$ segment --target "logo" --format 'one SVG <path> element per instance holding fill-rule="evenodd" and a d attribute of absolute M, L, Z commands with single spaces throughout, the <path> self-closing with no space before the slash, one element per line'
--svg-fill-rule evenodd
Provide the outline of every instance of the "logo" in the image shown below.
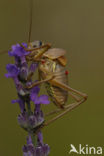
<path fill-rule="evenodd" d="M 83 147 L 80 143 L 78 148 L 77 148 L 72 144 L 70 144 L 70 149 L 69 154 L 74 153 L 79 154 L 83 155 L 81 154 L 86 155 L 96 155 L 94 154 L 98 155 L 96 154 L 100 155 L 104 152 L 103 151 L 102 147 L 98 146 L 100 147 L 93 147 L 92 145 L 92 147 L 87 144 L 84 146 Z"/>

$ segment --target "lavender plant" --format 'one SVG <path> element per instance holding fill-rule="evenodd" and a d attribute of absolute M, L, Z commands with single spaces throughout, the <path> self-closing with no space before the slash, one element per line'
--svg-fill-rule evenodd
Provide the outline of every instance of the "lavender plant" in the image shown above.
<path fill-rule="evenodd" d="M 43 143 L 43 137 L 40 128 L 44 121 L 44 117 L 43 113 L 41 109 L 41 104 L 45 104 L 46 105 L 50 103 L 47 95 L 41 95 L 39 96 L 40 89 L 39 86 L 36 86 L 31 89 L 27 89 L 26 86 L 31 85 L 32 85 L 33 81 L 32 78 L 29 78 L 29 75 L 33 75 L 35 72 L 38 65 L 36 62 L 33 62 L 29 65 L 26 60 L 26 56 L 30 53 L 26 51 L 25 51 L 23 47 L 22 47 L 18 44 L 12 46 L 11 51 L 8 52 L 9 56 L 10 56 L 14 57 L 15 61 L 15 63 L 13 64 L 7 64 L 6 68 L 8 72 L 8 73 L 4 75 L 8 78 L 12 78 L 16 87 L 18 98 L 19 99 L 12 100 L 12 103 L 18 103 L 21 111 L 19 115 L 18 116 L 18 122 L 21 127 L 28 132 L 27 143 L 27 144 L 23 146 L 23 156 L 48 156 L 50 149 L 48 145 Z M 34 110 L 32 110 L 31 105 L 31 101 L 34 105 Z M 25 43 L 22 44 L 22 45 L 27 48 L 27 44 Z"/>

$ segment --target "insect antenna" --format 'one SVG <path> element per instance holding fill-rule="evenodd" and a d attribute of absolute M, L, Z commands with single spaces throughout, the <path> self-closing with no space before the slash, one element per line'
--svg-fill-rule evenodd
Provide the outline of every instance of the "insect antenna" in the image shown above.
<path fill-rule="evenodd" d="M 29 0 L 29 2 L 30 8 L 29 6 L 30 10 L 30 19 L 29 26 L 28 39 L 28 43 L 30 43 L 31 37 L 32 27 L 32 23 L 33 9 L 33 0 Z M 0 51 L 0 55 L 7 53 L 8 53 L 8 50 L 3 50 L 5 51 Z"/>
<path fill-rule="evenodd" d="M 29 27 L 28 39 L 28 43 L 30 43 L 32 30 L 32 25 L 33 13 L 33 0 L 30 0 L 30 20 L 29 24 L 30 22 Z"/>

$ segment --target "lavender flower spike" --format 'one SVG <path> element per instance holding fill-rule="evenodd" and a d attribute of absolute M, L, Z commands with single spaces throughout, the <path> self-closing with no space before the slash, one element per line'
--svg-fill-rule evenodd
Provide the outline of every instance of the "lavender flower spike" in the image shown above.
<path fill-rule="evenodd" d="M 23 149 L 24 156 L 47 156 L 49 153 L 50 149 L 48 145 L 46 144 L 39 144 L 38 142 L 36 146 L 33 145 L 31 136 L 30 135 L 27 139 L 27 145 L 24 146 Z M 37 135 L 38 140 L 40 141 L 38 137 Z"/>
<path fill-rule="evenodd" d="M 20 70 L 16 65 L 12 64 L 7 64 L 6 68 L 8 72 L 8 73 L 4 75 L 8 78 L 14 78 L 18 76 L 20 71 Z"/>
<path fill-rule="evenodd" d="M 12 78 L 14 81 L 15 86 L 17 91 L 18 98 L 16 100 L 12 100 L 12 102 L 13 104 L 18 103 L 21 111 L 17 119 L 20 126 L 21 127 L 28 132 L 27 143 L 23 148 L 23 156 L 48 156 L 50 149 L 48 145 L 43 143 L 43 137 L 41 132 L 40 129 L 42 126 L 44 122 L 44 115 L 42 110 L 41 109 L 41 104 L 45 104 L 46 105 L 50 103 L 47 95 L 40 95 L 39 97 L 40 88 L 37 86 L 31 89 L 27 89 L 26 86 L 28 85 L 32 85 L 33 81 L 32 76 L 36 70 L 36 69 L 38 66 L 38 64 L 34 62 L 33 62 L 29 65 L 26 60 L 26 56 L 30 54 L 30 52 L 23 50 L 25 49 L 18 44 L 12 46 L 11 51 L 8 52 L 9 56 L 13 56 L 15 60 L 15 63 L 13 64 L 8 64 L 6 67 L 8 73 L 4 75 L 8 78 Z M 28 49 L 27 44 L 23 43 L 23 47 L 24 45 Z M 32 103 L 34 108 L 31 107 Z"/>

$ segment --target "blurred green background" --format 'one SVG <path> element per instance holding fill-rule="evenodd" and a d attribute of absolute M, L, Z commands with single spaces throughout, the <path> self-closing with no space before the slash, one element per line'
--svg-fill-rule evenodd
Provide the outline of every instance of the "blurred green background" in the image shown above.
<path fill-rule="evenodd" d="M 74 88 L 88 94 L 88 100 L 83 104 L 79 107 L 73 111 L 49 126 L 44 128 L 43 132 L 44 136 L 44 142 L 48 143 L 51 147 L 51 151 L 50 156 L 67 156 L 70 148 L 70 144 L 74 144 L 77 148 L 79 144 L 85 145 L 86 143 L 90 146 L 103 146 L 104 144 L 104 76 L 104 0 L 49 0 L 34 0 L 33 11 L 33 16 L 32 35 L 31 40 L 40 40 L 52 43 L 54 47 L 58 47 L 63 48 L 67 50 L 67 54 L 68 62 L 67 68 L 69 71 L 69 85 Z M 3 76 L 6 72 L 5 67 L 7 63 L 11 63 L 12 59 L 7 56 L 9 55 L 5 54 L 0 56 L 0 98 L 1 102 L 0 107 L 0 155 L 5 156 L 22 156 L 22 147 L 26 141 L 26 137 L 27 133 L 20 128 L 17 123 L 17 115 L 19 114 L 19 110 L 18 105 L 12 105 L 10 100 L 17 98 L 16 90 L 13 83 L 11 79 L 7 79 Z M 5 0 L 0 0 L 0 47 L 1 51 L 3 50 L 10 49 L 11 45 L 22 42 L 27 42 L 28 38 L 29 16 L 29 0 Z M 48 109 L 51 110 L 53 104 L 50 104 Z M 44 85 L 42 85 L 42 92 L 44 92 Z M 69 97 L 68 104 L 70 101 Z"/>

